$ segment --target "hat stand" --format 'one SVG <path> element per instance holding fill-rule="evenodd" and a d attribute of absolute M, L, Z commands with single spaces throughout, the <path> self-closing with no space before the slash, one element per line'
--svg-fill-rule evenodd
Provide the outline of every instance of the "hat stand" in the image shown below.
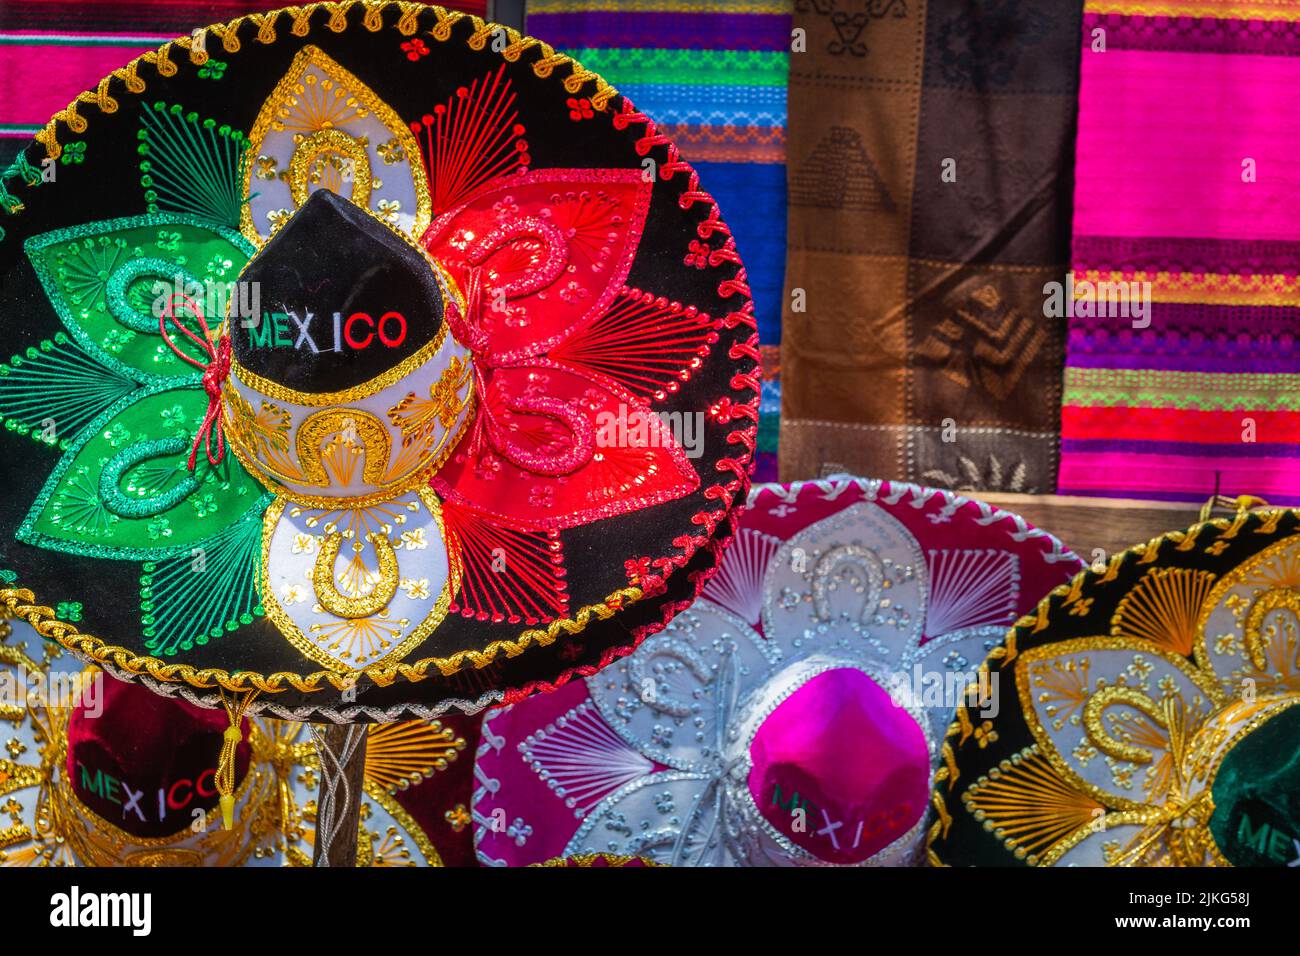
<path fill-rule="evenodd" d="M 319 759 L 321 779 L 317 813 L 313 865 L 317 867 L 354 867 L 356 863 L 367 739 L 369 728 L 368 724 L 309 724 Z"/>

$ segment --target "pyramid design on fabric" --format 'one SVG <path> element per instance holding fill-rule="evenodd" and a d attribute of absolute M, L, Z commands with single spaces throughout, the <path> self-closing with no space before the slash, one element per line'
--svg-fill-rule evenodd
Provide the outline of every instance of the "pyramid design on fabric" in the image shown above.
<path fill-rule="evenodd" d="M 808 158 L 793 174 L 790 181 L 789 202 L 796 205 L 847 210 L 893 212 L 896 206 L 868 153 L 859 133 L 851 128 L 834 126 L 816 146 Z"/>

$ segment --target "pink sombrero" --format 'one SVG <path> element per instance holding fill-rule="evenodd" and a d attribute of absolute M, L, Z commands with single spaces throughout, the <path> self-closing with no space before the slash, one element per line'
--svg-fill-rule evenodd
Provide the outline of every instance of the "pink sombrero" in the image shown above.
<path fill-rule="evenodd" d="M 590 853 L 638 855 L 674 865 L 827 865 L 906 864 L 917 860 L 929 802 L 929 783 L 955 703 L 965 695 L 987 650 L 999 643 L 1009 625 L 1083 566 L 1058 540 L 1014 515 L 957 495 L 907 484 L 840 478 L 753 490 L 749 509 L 720 571 L 696 603 L 626 659 L 585 681 L 493 713 L 485 721 L 475 769 L 474 819 L 477 853 L 484 864 L 519 865 Z M 997 688 L 983 688 L 989 707 L 996 706 Z"/>

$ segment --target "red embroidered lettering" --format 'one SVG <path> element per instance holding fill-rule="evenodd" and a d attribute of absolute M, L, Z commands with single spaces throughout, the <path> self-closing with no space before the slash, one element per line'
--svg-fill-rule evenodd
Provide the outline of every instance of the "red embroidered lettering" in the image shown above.
<path fill-rule="evenodd" d="M 358 350 L 366 348 L 374 339 L 373 331 L 367 332 L 365 339 L 358 342 L 353 336 L 353 323 L 362 319 L 372 331 L 374 327 L 374 321 L 367 313 L 359 312 L 349 316 L 344 325 L 344 338 L 349 346 Z"/>
<path fill-rule="evenodd" d="M 182 779 L 173 784 L 168 791 L 167 799 L 168 805 L 171 809 L 180 809 L 190 802 L 191 796 L 190 790 L 191 786 L 190 782 L 186 779 Z M 186 793 L 183 799 L 178 799 L 176 796 L 177 789 L 183 786 L 186 788 Z"/>
<path fill-rule="evenodd" d="M 384 345 L 390 348 L 394 348 L 402 344 L 407 334 L 407 325 L 404 317 L 400 312 L 391 311 L 384 314 L 379 321 L 378 334 Z M 396 336 L 390 338 L 385 331 L 390 319 L 398 323 L 400 331 Z"/>
<path fill-rule="evenodd" d="M 201 773 L 196 782 L 195 788 L 199 795 L 206 798 L 210 798 L 217 795 L 217 791 L 215 787 L 215 768 L 209 768 Z M 205 780 L 209 780 L 213 781 L 213 785 L 209 787 L 205 787 Z"/>

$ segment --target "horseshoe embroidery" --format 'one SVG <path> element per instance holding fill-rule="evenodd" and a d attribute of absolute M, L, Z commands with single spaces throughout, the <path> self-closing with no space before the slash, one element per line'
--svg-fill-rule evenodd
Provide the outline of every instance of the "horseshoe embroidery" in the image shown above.
<path fill-rule="evenodd" d="M 335 583 L 334 569 L 344 537 L 342 533 L 335 532 L 325 536 L 312 571 L 312 583 L 318 600 L 324 609 L 338 617 L 352 619 L 365 618 L 382 611 L 395 596 L 399 581 L 398 555 L 386 535 L 371 532 L 365 537 L 375 549 L 378 561 L 378 579 L 369 594 L 351 597 L 342 594 Z"/>

